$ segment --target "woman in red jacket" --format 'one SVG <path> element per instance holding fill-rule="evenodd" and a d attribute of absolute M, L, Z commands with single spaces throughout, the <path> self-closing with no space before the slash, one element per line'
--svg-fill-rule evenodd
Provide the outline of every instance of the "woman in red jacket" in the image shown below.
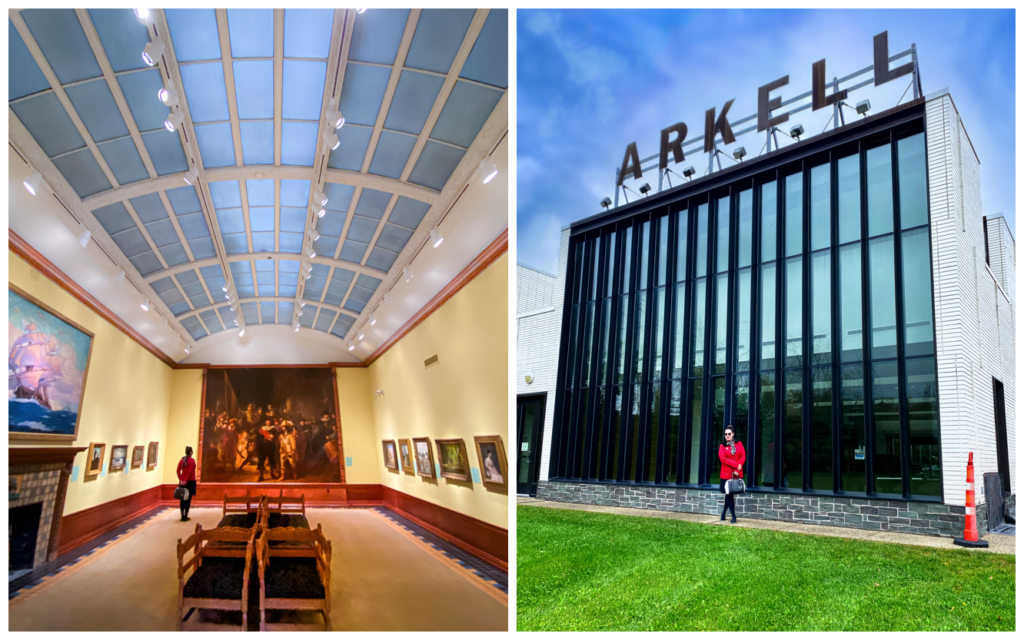
<path fill-rule="evenodd" d="M 181 521 L 189 521 L 188 514 L 192 497 L 194 496 L 196 489 L 196 462 L 192 457 L 193 451 L 191 447 L 187 446 L 185 451 L 186 455 L 182 458 L 177 467 L 177 475 L 179 479 L 179 485 L 185 487 L 188 491 L 188 500 L 180 500 Z"/>
<path fill-rule="evenodd" d="M 720 491 L 725 495 L 725 484 L 730 478 L 743 478 L 743 465 L 745 461 L 745 451 L 743 445 L 734 438 L 734 431 L 731 425 L 725 428 L 724 443 L 719 446 L 719 457 L 722 464 L 720 475 Z M 726 494 L 721 520 L 725 520 L 727 509 L 732 515 L 731 523 L 736 523 L 735 506 L 735 496 L 731 494 Z"/>

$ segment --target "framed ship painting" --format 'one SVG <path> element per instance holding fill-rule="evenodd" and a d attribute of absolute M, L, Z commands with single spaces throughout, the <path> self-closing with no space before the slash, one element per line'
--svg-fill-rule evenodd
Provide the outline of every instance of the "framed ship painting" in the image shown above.
<path fill-rule="evenodd" d="M 8 342 L 9 348 L 9 440 L 31 440 L 73 442 L 77 436 L 83 398 L 93 342 L 93 334 L 43 303 L 14 286 L 9 284 Z"/>

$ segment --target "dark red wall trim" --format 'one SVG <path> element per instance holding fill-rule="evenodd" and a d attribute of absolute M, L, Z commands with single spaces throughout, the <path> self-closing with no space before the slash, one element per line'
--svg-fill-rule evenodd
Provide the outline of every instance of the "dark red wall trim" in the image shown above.
<path fill-rule="evenodd" d="M 384 503 L 386 507 L 410 519 L 451 543 L 507 571 L 508 567 L 508 530 L 384 486 Z"/>
<path fill-rule="evenodd" d="M 63 516 L 59 545 L 57 551 L 61 555 L 87 542 L 156 507 L 161 503 L 162 487 L 158 486 L 132 494 L 105 503 Z"/>

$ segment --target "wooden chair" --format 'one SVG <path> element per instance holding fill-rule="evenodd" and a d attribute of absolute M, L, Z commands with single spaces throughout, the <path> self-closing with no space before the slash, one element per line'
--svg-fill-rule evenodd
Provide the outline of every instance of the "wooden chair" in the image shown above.
<path fill-rule="evenodd" d="M 265 501 L 266 496 L 250 496 L 247 491 L 245 496 L 234 497 L 224 496 L 224 503 L 222 517 L 217 527 L 228 527 L 251 528 L 255 526 L 257 521 L 259 512 Z"/>
<path fill-rule="evenodd" d="M 324 630 L 331 631 L 330 608 L 330 589 L 331 543 L 324 536 L 319 524 L 316 530 L 290 528 L 268 528 L 263 530 L 256 543 L 256 550 L 260 587 L 260 631 L 275 630 L 321 630 L 317 625 L 269 624 L 266 620 L 266 610 L 308 610 L 321 612 L 324 619 Z M 275 541 L 289 546 L 276 546 Z"/>
<path fill-rule="evenodd" d="M 267 501 L 269 515 L 267 523 L 270 528 L 284 528 L 288 527 L 309 529 L 309 523 L 305 516 L 304 494 L 296 498 L 283 496 L 283 488 L 277 497 L 268 496 Z"/>
<path fill-rule="evenodd" d="M 180 538 L 177 544 L 178 578 L 179 584 L 177 630 L 223 630 L 232 626 L 195 621 L 185 624 L 186 612 L 191 615 L 193 610 L 206 609 L 241 611 L 242 616 L 241 632 L 247 629 L 248 586 L 257 530 L 227 527 L 207 531 L 197 524 L 195 533 L 183 542 Z M 192 556 L 186 563 L 185 556 L 191 549 Z"/>

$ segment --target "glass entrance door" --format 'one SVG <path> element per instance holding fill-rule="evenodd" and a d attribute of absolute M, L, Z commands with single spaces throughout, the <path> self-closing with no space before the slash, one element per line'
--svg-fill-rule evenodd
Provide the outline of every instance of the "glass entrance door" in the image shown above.
<path fill-rule="evenodd" d="M 539 395 L 521 396 L 517 398 L 517 429 L 518 437 L 517 455 L 518 459 L 517 472 L 517 494 L 535 496 L 539 471 L 539 451 L 542 439 L 546 394 Z"/>

